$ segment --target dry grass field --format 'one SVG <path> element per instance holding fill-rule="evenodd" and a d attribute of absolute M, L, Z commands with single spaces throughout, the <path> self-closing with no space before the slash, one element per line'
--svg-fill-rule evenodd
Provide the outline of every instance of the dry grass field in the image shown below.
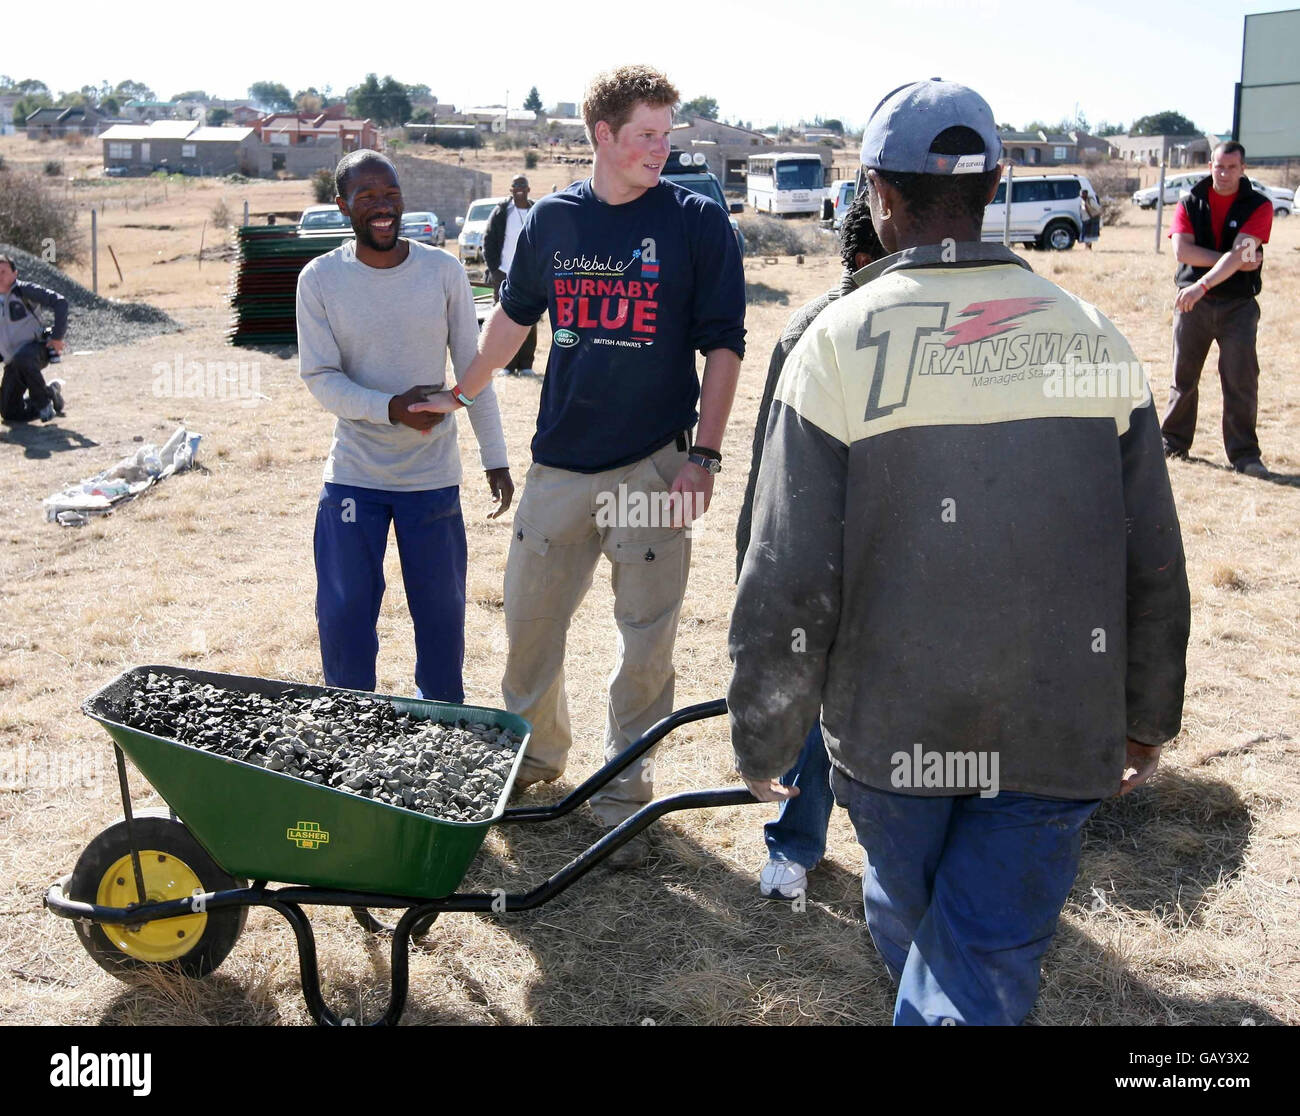
<path fill-rule="evenodd" d="M 162 662 L 319 683 L 311 542 L 315 504 L 332 422 L 299 382 L 296 360 L 224 346 L 226 262 L 196 259 L 200 225 L 222 193 L 231 209 L 287 210 L 310 201 L 305 182 L 232 186 L 195 182 L 141 208 L 109 208 L 101 234 L 114 244 L 125 278 L 102 293 L 157 303 L 186 326 L 183 333 L 64 360 L 69 414 L 51 425 L 0 429 L 0 920 L 0 1020 L 10 1023 L 304 1024 L 292 934 L 277 914 L 256 909 L 226 964 L 201 985 L 163 976 L 132 986 L 111 979 L 86 957 L 68 924 L 41 910 L 42 892 L 119 813 L 109 737 L 77 710 L 82 699 L 133 663 Z M 1278 222 L 1266 269 L 1261 336 L 1261 441 L 1275 481 L 1250 480 L 1228 471 L 1220 443 L 1218 386 L 1209 370 L 1193 461 L 1171 466 L 1189 562 L 1194 614 L 1184 728 L 1148 789 L 1104 805 L 1088 827 L 1082 867 L 1045 966 L 1036 1024 L 1300 1023 L 1300 544 L 1300 325 L 1290 307 L 1300 291 L 1300 217 Z M 649 866 L 636 874 L 594 872 L 538 912 L 496 917 L 445 915 L 413 957 L 407 1023 L 888 1023 L 893 1006 L 889 980 L 865 933 L 859 888 L 860 851 L 841 811 L 803 912 L 758 898 L 755 876 L 765 857 L 760 827 L 774 808 L 757 806 L 672 815 L 661 823 Z M 749 349 L 725 447 L 729 464 L 697 543 L 677 648 L 678 706 L 722 696 L 728 675 L 725 637 L 733 589 L 732 535 L 768 353 L 789 313 L 837 280 L 834 254 L 749 267 Z M 1034 269 L 1100 306 L 1132 340 L 1163 404 L 1169 372 L 1172 257 L 1152 253 L 1153 216 L 1134 211 L 1091 252 L 1028 255 Z M 460 427 L 470 558 L 466 685 L 470 701 L 497 705 L 505 644 L 501 593 L 510 522 L 485 519 L 490 504 L 468 423 Z M 133 436 L 159 441 L 180 421 L 203 433 L 201 471 L 173 478 L 110 517 L 76 530 L 43 523 L 40 499 L 134 450 Z M 597 767 L 614 633 L 607 576 L 599 576 L 570 633 L 567 671 L 577 743 L 565 783 L 528 792 L 525 801 L 545 801 Z M 583 811 L 559 823 L 494 829 L 466 887 L 522 890 L 594 840 L 597 827 Z M 342 910 L 315 915 L 326 994 L 343 1013 L 373 1019 L 387 998 L 387 941 L 367 938 Z M 151 367 L 176 360 L 255 360 L 262 394 L 248 407 L 235 400 L 155 398 Z M 716 718 L 670 736 L 657 768 L 662 792 L 732 783 L 725 722 Z M 379 690 L 412 693 L 413 647 L 395 548 L 390 547 L 387 594 L 380 622 Z M 539 383 L 499 381 L 516 481 L 525 474 Z M 518 164 L 501 156 L 490 168 L 501 191 Z M 136 805 L 160 804 L 144 782 L 133 777 Z M 143 182 L 107 186 L 127 199 Z"/>

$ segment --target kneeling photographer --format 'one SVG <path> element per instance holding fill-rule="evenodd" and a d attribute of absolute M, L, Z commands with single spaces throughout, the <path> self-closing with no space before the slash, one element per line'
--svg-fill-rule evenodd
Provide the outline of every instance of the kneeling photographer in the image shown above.
<path fill-rule="evenodd" d="M 38 285 L 18 281 L 15 261 L 9 255 L 0 255 L 0 358 L 4 363 L 3 381 L 0 385 L 0 418 L 10 422 L 27 422 L 37 418 L 47 422 L 64 413 L 62 382 L 54 378 L 47 384 L 42 374 L 44 368 L 60 359 L 68 314 L 68 302 L 61 294 Z M 54 325 L 47 329 L 34 312 L 37 305 L 54 310 Z"/>

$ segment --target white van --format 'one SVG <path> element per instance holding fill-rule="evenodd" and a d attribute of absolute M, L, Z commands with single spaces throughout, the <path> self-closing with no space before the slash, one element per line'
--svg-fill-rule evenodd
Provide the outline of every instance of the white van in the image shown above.
<path fill-rule="evenodd" d="M 471 201 L 465 217 L 456 217 L 456 224 L 461 230 L 457 239 L 461 262 L 483 262 L 483 240 L 487 225 L 493 211 L 504 199 L 500 198 L 484 198 Z"/>
<path fill-rule="evenodd" d="M 1069 250 L 1082 236 L 1086 218 L 1081 199 L 1083 189 L 1096 199 L 1096 191 L 1086 176 L 1071 174 L 1013 176 L 1010 222 L 1010 241 L 1028 246 L 1054 250 Z M 985 211 L 982 229 L 982 241 L 999 243 L 1003 238 L 1006 219 L 1006 178 L 999 183 L 996 195 Z"/>

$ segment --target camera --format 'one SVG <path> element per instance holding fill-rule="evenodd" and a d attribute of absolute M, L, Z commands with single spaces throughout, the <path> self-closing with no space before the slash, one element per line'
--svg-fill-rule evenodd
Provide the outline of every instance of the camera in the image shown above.
<path fill-rule="evenodd" d="M 44 327 L 39 334 L 39 339 L 45 346 L 49 363 L 59 363 L 61 360 L 61 356 L 50 344 L 52 333 L 52 327 Z"/>

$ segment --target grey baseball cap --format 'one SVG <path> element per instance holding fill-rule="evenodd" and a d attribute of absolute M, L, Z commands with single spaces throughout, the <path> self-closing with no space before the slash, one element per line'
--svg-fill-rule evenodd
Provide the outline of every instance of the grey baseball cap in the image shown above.
<path fill-rule="evenodd" d="M 861 163 L 867 168 L 904 173 L 943 174 L 980 173 L 994 168 L 1003 152 L 991 108 L 981 96 L 966 86 L 935 78 L 904 85 L 894 90 L 879 103 L 864 130 Z M 935 138 L 946 129 L 957 126 L 969 128 L 979 135 L 984 144 L 984 152 L 957 156 L 931 153 L 929 149 Z"/>

